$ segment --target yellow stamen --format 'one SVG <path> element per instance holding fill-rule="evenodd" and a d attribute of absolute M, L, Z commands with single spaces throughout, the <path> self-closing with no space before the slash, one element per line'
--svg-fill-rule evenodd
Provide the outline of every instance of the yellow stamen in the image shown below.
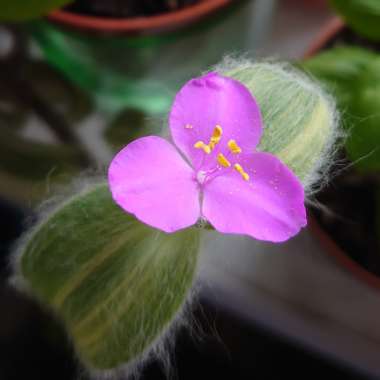
<path fill-rule="evenodd" d="M 210 154 L 211 152 L 219 142 L 222 136 L 223 131 L 221 127 L 222 126 L 217 125 L 216 126 L 213 131 L 213 133 L 210 139 L 209 144 L 206 144 L 202 141 L 197 141 L 194 145 L 194 147 L 198 149 L 202 149 L 206 154 Z M 190 129 L 193 127 L 189 124 L 185 125 L 185 128 Z"/>
<path fill-rule="evenodd" d="M 216 126 L 213 131 L 213 133 L 210 139 L 209 145 L 211 149 L 214 149 L 221 139 L 223 132 L 223 131 L 220 125 L 216 125 Z"/>
<path fill-rule="evenodd" d="M 193 126 L 191 124 L 187 124 L 183 127 L 186 129 L 193 129 Z"/>
<path fill-rule="evenodd" d="M 248 181 L 250 177 L 249 176 L 244 170 L 240 164 L 236 163 L 235 165 L 234 163 L 234 169 L 240 173 L 242 177 L 245 181 Z"/>
<path fill-rule="evenodd" d="M 213 132 L 211 139 L 212 140 L 219 141 L 221 139 L 223 132 L 223 131 L 220 125 L 216 125 Z"/>
<path fill-rule="evenodd" d="M 217 160 L 220 165 L 227 168 L 231 166 L 231 164 L 227 159 L 222 153 L 219 153 L 217 157 Z"/>
<path fill-rule="evenodd" d="M 210 154 L 211 153 L 211 149 L 209 145 L 207 145 L 203 142 L 201 141 L 199 141 L 194 144 L 194 147 L 198 149 L 202 149 L 206 154 Z"/>
<path fill-rule="evenodd" d="M 242 152 L 242 150 L 238 145 L 235 140 L 232 139 L 228 141 L 228 146 L 230 150 L 233 154 L 238 154 Z"/>

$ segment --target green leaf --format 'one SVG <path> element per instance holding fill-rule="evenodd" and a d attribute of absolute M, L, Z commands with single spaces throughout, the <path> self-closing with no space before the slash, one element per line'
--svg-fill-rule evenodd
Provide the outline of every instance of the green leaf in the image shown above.
<path fill-rule="evenodd" d="M 355 163 L 356 167 L 364 171 L 380 170 L 380 56 L 368 64 L 366 69 L 361 76 L 355 90 L 349 110 L 352 115 L 350 121 L 351 130 L 346 144 L 346 148 L 350 159 Z"/>
<path fill-rule="evenodd" d="M 172 234 L 166 234 L 142 224 L 119 208 L 113 200 L 106 184 L 93 187 L 87 191 L 75 196 L 61 206 L 38 225 L 22 250 L 19 262 L 19 273 L 28 286 L 41 302 L 48 305 L 63 322 L 81 359 L 92 369 L 109 369 L 134 360 L 147 351 L 166 330 L 178 315 L 189 293 L 195 273 L 199 247 L 199 228 L 188 229 Z"/>
<path fill-rule="evenodd" d="M 341 46 L 323 52 L 302 63 L 301 67 L 319 79 L 323 81 L 328 88 L 337 99 L 339 106 L 344 109 L 354 95 L 353 89 L 357 85 L 356 81 L 359 80 L 369 62 L 378 56 L 376 53 L 362 48 L 350 46 Z"/>
<path fill-rule="evenodd" d="M 342 111 L 343 125 L 349 134 L 346 143 L 346 149 L 348 156 L 359 170 L 368 171 L 380 169 L 380 67 L 380 55 L 364 49 L 351 47 L 338 47 L 322 53 L 305 62 L 302 66 L 325 83 L 337 99 L 339 107 Z"/>
<path fill-rule="evenodd" d="M 46 14 L 51 11 L 69 3 L 74 0 L 7 0 L 0 0 L 0 21 L 23 21 L 36 18 Z"/>
<path fill-rule="evenodd" d="M 89 95 L 71 82 L 58 71 L 51 66 L 44 62 L 35 60 L 37 61 L 30 61 L 25 63 L 22 71 L 24 76 L 29 82 L 33 88 L 41 98 L 48 102 L 51 106 L 56 108 L 64 115 L 66 120 L 72 125 L 75 125 L 88 115 L 92 111 L 93 105 Z"/>
<path fill-rule="evenodd" d="M 360 35 L 372 40 L 379 41 L 380 39 L 380 1 L 376 0 L 330 0 L 332 7 L 341 15 L 348 25 Z"/>
<path fill-rule="evenodd" d="M 154 124 L 148 120 L 148 116 L 143 111 L 136 109 L 128 108 L 119 113 L 106 129 L 104 135 L 106 141 L 110 144 L 114 151 L 118 151 L 132 141 L 140 137 L 152 134 L 160 134 L 157 130 L 157 123 Z"/>
<path fill-rule="evenodd" d="M 64 173 L 71 173 L 80 170 L 81 166 L 81 154 L 74 148 L 69 146 L 48 144 L 32 141 L 18 135 L 8 128 L 0 128 L 0 169 L 15 176 L 27 179 L 41 180 L 46 179 L 48 175 L 55 176 Z"/>
<path fill-rule="evenodd" d="M 363 48 L 352 46 L 340 46 L 324 51 L 308 60 L 302 63 L 303 67 L 309 70 L 320 78 L 322 76 L 327 79 L 344 81 L 348 78 L 355 77 L 362 73 L 369 60 L 377 57 L 377 54 L 369 50 Z"/>

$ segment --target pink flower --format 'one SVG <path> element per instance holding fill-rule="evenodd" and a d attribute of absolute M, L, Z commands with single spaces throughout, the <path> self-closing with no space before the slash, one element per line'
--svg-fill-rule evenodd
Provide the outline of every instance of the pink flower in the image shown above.
<path fill-rule="evenodd" d="M 277 242 L 284 241 L 298 233 L 306 223 L 303 187 L 291 170 L 272 154 L 255 151 L 262 133 L 262 122 L 258 105 L 246 87 L 239 82 L 215 73 L 211 73 L 189 81 L 177 94 L 168 119 L 174 145 L 161 137 L 149 136 L 138 139 L 129 144 L 116 155 L 109 168 L 109 183 L 114 200 L 122 208 L 144 223 L 169 233 L 194 225 L 200 219 L 205 219 L 218 231 L 224 233 L 245 234 L 257 239 Z"/>

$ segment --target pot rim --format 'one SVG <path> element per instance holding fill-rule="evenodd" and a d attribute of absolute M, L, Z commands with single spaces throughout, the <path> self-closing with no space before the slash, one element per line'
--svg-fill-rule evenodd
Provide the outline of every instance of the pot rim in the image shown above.
<path fill-rule="evenodd" d="M 323 26 L 321 31 L 313 41 L 310 46 L 306 51 L 302 59 L 307 59 L 313 56 L 319 52 L 326 44 L 326 43 L 344 28 L 345 24 L 342 19 L 338 18 L 339 17 L 335 17 L 330 20 Z"/>
<path fill-rule="evenodd" d="M 148 17 L 120 18 L 105 18 L 97 16 L 91 16 L 78 14 L 61 9 L 51 12 L 46 18 L 53 23 L 83 31 L 110 33 L 143 34 L 160 31 L 166 31 L 191 24 L 233 3 L 233 0 L 203 0 L 198 3 L 180 10 Z"/>
<path fill-rule="evenodd" d="M 308 215 L 310 231 L 319 241 L 328 254 L 334 258 L 341 266 L 354 275 L 357 279 L 373 288 L 380 290 L 380 277 L 372 273 L 361 266 L 347 255 L 342 248 L 340 248 L 330 235 L 323 229 L 313 214 L 309 211 Z M 339 18 L 336 17 L 329 21 L 322 29 L 321 33 L 316 38 L 304 55 L 304 59 L 310 58 L 321 50 L 331 38 L 332 38 L 345 27 L 345 23 Z"/>
<path fill-rule="evenodd" d="M 315 217 L 310 211 L 309 214 L 309 228 L 311 232 L 319 241 L 328 254 L 332 257 L 344 268 L 362 282 L 380 291 L 380 277 L 372 273 L 361 266 L 347 255 L 342 248 L 340 248 L 337 244 L 332 238 L 321 226 Z"/>

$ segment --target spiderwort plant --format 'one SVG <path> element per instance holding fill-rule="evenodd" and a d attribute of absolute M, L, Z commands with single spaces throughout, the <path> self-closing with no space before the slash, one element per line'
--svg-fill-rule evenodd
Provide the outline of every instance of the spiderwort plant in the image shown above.
<path fill-rule="evenodd" d="M 32 232 L 23 239 L 15 256 L 15 283 L 52 310 L 65 326 L 78 355 L 88 370 L 106 375 L 120 368 L 134 368 L 154 354 L 162 356 L 176 326 L 187 323 L 186 312 L 196 276 L 201 236 L 207 220 L 218 232 L 246 235 L 257 239 L 281 242 L 295 235 L 306 223 L 304 201 L 327 166 L 337 132 L 333 102 L 318 86 L 298 72 L 283 66 L 269 63 L 231 62 L 206 75 L 188 82 L 177 94 L 168 120 L 172 142 L 157 136 L 148 136 L 133 141 L 117 154 L 109 167 L 109 181 L 91 182 L 42 216 Z"/>
<path fill-rule="evenodd" d="M 272 154 L 256 151 L 263 129 L 259 106 L 247 88 L 236 80 L 212 72 L 187 83 L 176 96 L 169 118 L 169 124 L 174 145 L 160 137 L 154 136 L 144 137 L 134 141 L 117 154 L 109 167 L 109 183 L 115 201 L 125 210 L 135 215 L 139 220 L 165 232 L 172 232 L 194 225 L 201 219 L 207 220 L 217 231 L 224 233 L 245 234 L 257 239 L 278 242 L 286 240 L 300 231 L 306 224 L 303 186 L 291 170 Z"/>

